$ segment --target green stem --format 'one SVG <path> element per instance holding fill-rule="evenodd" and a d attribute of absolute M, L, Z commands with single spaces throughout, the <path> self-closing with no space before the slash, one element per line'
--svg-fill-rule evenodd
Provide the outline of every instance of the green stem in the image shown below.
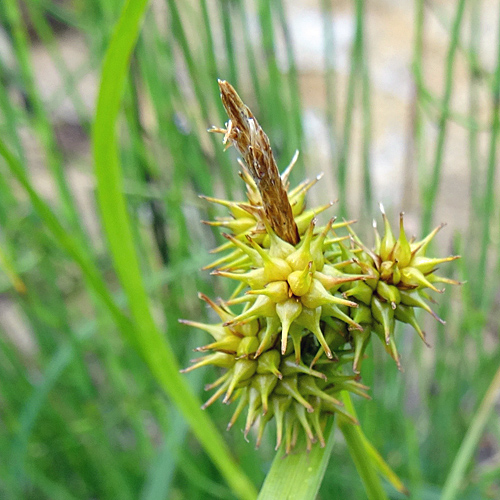
<path fill-rule="evenodd" d="M 334 444 L 334 430 L 335 422 L 332 418 L 325 433 L 326 443 L 325 449 L 316 444 L 309 453 L 301 452 L 289 455 L 285 454 L 284 445 L 276 455 L 257 500 L 314 500 L 317 496 Z"/>
<path fill-rule="evenodd" d="M 427 186 L 425 194 L 425 201 L 422 226 L 422 234 L 427 234 L 430 230 L 435 203 L 439 188 L 443 159 L 449 109 L 453 85 L 453 73 L 455 57 L 458 44 L 463 15 L 465 7 L 465 0 L 459 0 L 451 34 L 451 39 L 448 51 L 446 65 L 445 88 L 443 100 L 443 110 L 438 125 L 439 134 L 438 136 L 431 179 Z"/>
<path fill-rule="evenodd" d="M 389 500 L 383 488 L 374 463 L 370 453 L 368 452 L 366 444 L 366 439 L 363 434 L 360 427 L 349 422 L 339 422 L 339 427 L 344 436 L 346 442 L 351 456 L 362 481 L 369 500 Z M 346 409 L 350 414 L 354 414 L 354 409 L 348 392 L 342 390 L 342 399 Z"/>
<path fill-rule="evenodd" d="M 252 499 L 256 494 L 252 485 L 236 464 L 212 420 L 200 408 L 200 403 L 189 387 L 186 381 L 179 373 L 177 362 L 168 341 L 158 328 L 153 319 L 139 264 L 138 256 L 134 244 L 132 228 L 123 191 L 123 177 L 118 158 L 118 151 L 115 131 L 132 52 L 137 40 L 141 23 L 148 5 L 148 0 L 128 0 L 117 23 L 104 60 L 92 136 L 98 199 L 104 228 L 117 272 L 126 294 L 135 325 L 134 334 L 140 351 L 160 385 L 179 409 L 197 437 L 238 498 Z"/>

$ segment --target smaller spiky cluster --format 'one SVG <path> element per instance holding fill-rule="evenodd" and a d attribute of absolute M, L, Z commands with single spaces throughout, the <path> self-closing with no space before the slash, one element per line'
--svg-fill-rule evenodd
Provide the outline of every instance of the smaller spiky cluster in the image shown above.
<path fill-rule="evenodd" d="M 401 214 L 399 238 L 395 238 L 383 208 L 384 234 L 381 238 L 375 228 L 375 247 L 369 250 L 351 228 L 352 221 L 337 222 L 333 218 L 324 226 L 318 226 L 316 216 L 334 203 L 307 211 L 305 201 L 306 193 L 320 178 L 305 182 L 290 190 L 289 175 L 298 155 L 280 176 L 267 138 L 250 110 L 243 104 L 232 87 L 225 82 L 220 82 L 223 103 L 230 117 L 225 129 L 212 129 L 224 134 L 224 142 L 235 145 L 243 157 L 240 175 L 246 185 L 247 201 L 236 202 L 211 198 L 206 200 L 228 207 L 230 215 L 206 224 L 224 227 L 232 233 L 222 233 L 228 241 L 213 252 L 225 254 L 207 267 L 215 275 L 237 281 L 238 285 L 229 299 L 214 302 L 204 295 L 199 295 L 221 319 L 217 324 L 210 324 L 181 320 L 185 324 L 205 330 L 213 337 L 213 342 L 196 350 L 209 353 L 195 360 L 186 372 L 208 364 L 220 367 L 223 374 L 206 389 L 216 391 L 203 406 L 209 406 L 222 396 L 224 403 L 238 402 L 228 427 L 232 427 L 246 407 L 245 437 L 256 423 L 258 446 L 268 421 L 275 420 L 278 447 L 284 440 L 287 453 L 295 446 L 299 432 L 303 432 L 309 449 L 316 440 L 324 447 L 323 427 L 328 416 L 334 414 L 355 423 L 355 419 L 347 413 L 339 399 L 339 392 L 346 391 L 365 397 L 367 388 L 360 383 L 361 362 L 373 331 L 400 367 L 400 360 L 394 337 L 396 320 L 412 325 L 425 342 L 425 336 L 416 319 L 414 308 L 422 308 L 441 321 L 427 303 L 429 290 L 441 293 L 435 283 L 458 283 L 435 275 L 437 265 L 454 260 L 457 256 L 435 259 L 425 255 L 431 241 L 441 226 L 419 242 L 407 239 Z M 345 227 L 350 234 L 338 237 L 336 231 Z"/>
<path fill-rule="evenodd" d="M 427 237 L 420 241 L 408 240 L 404 227 L 404 214 L 400 213 L 400 236 L 396 239 L 382 205 L 380 205 L 384 224 L 384 236 L 380 237 L 374 220 L 375 246 L 373 250 L 368 249 L 349 227 L 353 244 L 357 250 L 344 248 L 343 256 L 354 260 L 348 271 L 364 274 L 368 278 L 351 286 L 344 286 L 344 296 L 356 301 L 360 305 L 352 314 L 352 318 L 363 327 L 362 331 L 351 331 L 352 342 L 355 350 L 354 371 L 359 372 L 360 364 L 370 337 L 370 332 L 374 332 L 384 343 L 388 352 L 400 367 L 400 360 L 394 337 L 396 319 L 413 327 L 424 342 L 428 345 L 424 333 L 415 316 L 415 308 L 422 308 L 444 325 L 443 320 L 436 315 L 427 302 L 431 300 L 428 290 L 440 293 L 445 291 L 435 287 L 435 283 L 461 284 L 457 281 L 435 275 L 439 265 L 456 259 L 460 256 L 451 256 L 443 258 L 430 258 L 425 255 L 431 240 L 444 225 L 437 226 Z"/>

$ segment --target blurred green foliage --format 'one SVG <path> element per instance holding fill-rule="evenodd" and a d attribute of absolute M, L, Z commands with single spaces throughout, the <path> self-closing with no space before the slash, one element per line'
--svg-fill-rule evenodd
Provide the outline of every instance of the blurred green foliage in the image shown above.
<path fill-rule="evenodd" d="M 285 166 L 297 148 L 303 152 L 292 181 L 308 175 L 308 145 L 304 132 L 299 76 L 287 19 L 287 4 L 281 0 L 152 1 L 130 60 L 118 122 L 120 197 L 125 197 L 131 232 L 123 242 L 112 227 L 116 207 L 94 198 L 95 178 L 106 174 L 102 156 L 95 168 L 88 148 L 95 110 L 90 104 L 95 87 L 81 85 L 87 75 L 98 75 L 123 4 L 122 0 L 2 0 L 0 9 L 0 242 L 0 497 L 9 499 L 126 498 L 158 499 L 233 498 L 246 476 L 259 488 L 274 456 L 271 439 L 256 452 L 236 429 L 223 436 L 229 450 L 221 447 L 219 461 L 210 458 L 210 445 L 200 446 L 195 433 L 211 432 L 210 421 L 222 430 L 228 418 L 226 408 L 216 404 L 207 411 L 207 423 L 186 423 L 187 406 L 179 405 L 172 383 L 164 380 L 174 367 L 163 367 L 160 352 L 171 352 L 180 366 L 188 364 L 194 346 L 203 344 L 202 334 L 178 324 L 178 317 L 205 318 L 209 314 L 196 298 L 198 290 L 215 297 L 223 292 L 207 273 L 198 272 L 221 237 L 198 222 L 217 215 L 197 197 L 197 193 L 242 197 L 234 152 L 224 153 L 219 138 L 205 133 L 207 127 L 225 122 L 215 79 L 224 78 L 236 84 L 269 136 L 280 167 Z M 463 255 L 453 278 L 468 282 L 460 291 L 447 290 L 437 309 L 448 325 L 428 324 L 437 333 L 431 356 L 415 335 L 400 331 L 405 372 L 401 374 L 378 348 L 365 360 L 365 383 L 372 387 L 373 402 L 354 401 L 364 432 L 407 485 L 413 499 L 439 499 L 446 478 L 460 466 L 454 461 L 468 427 L 477 420 L 479 404 L 499 367 L 498 314 L 500 264 L 498 179 L 497 142 L 499 128 L 500 48 L 492 71 L 478 64 L 477 20 L 482 2 L 460 0 L 447 25 L 450 46 L 444 65 L 444 94 L 435 96 L 426 88 L 423 73 L 424 1 L 416 0 L 413 72 L 416 91 L 413 131 L 421 183 L 424 230 L 431 225 L 442 177 L 447 127 L 452 122 L 468 129 L 471 202 L 467 234 L 454 236 L 452 252 Z M 330 161 L 321 169 L 332 170 L 340 196 L 339 215 L 348 215 L 347 193 L 354 113 L 362 115 L 362 181 L 359 188 L 368 220 L 372 216 L 374 196 L 370 167 L 371 123 L 370 78 L 364 0 L 355 0 L 352 6 L 356 29 L 350 60 L 345 108 L 339 106 L 331 25 L 325 21 L 325 84 L 328 106 L 324 112 L 330 144 Z M 460 476 L 453 479 L 461 499 L 496 498 L 500 495 L 500 419 L 491 416 L 484 432 L 479 432 Z M 319 495 L 324 498 L 364 498 L 363 488 L 342 440 L 337 441 Z M 454 63 L 458 53 L 467 58 L 470 81 L 470 116 L 457 116 L 452 107 Z M 34 69 L 34 47 L 43 48 L 52 62 L 57 89 L 44 99 Z M 186 400 L 196 401 L 215 374 L 208 370 L 187 376 Z M 62 54 L 67 37 L 74 36 L 85 50 L 76 67 Z M 480 132 L 476 113 L 479 91 L 492 101 L 487 127 Z M 127 262 L 117 263 L 120 243 L 138 257 L 138 274 L 132 275 Z M 145 337 L 141 311 L 158 334 Z M 335 11 L 335 4 L 320 2 L 324 20 Z M 94 144 L 114 135 L 101 126 Z M 479 134 L 489 144 L 485 156 L 477 148 Z M 241 476 L 228 483 L 224 478 L 233 466 Z M 429 123 L 437 127 L 437 139 L 425 131 Z M 283 46 L 285 64 L 277 57 L 278 45 Z M 387 486 L 390 498 L 401 497 Z M 429 163 L 426 150 L 434 151 Z"/>

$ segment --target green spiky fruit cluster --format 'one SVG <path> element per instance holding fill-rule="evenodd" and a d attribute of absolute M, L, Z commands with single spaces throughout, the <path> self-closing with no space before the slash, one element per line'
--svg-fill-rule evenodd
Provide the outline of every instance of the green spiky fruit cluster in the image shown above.
<path fill-rule="evenodd" d="M 388 351 L 399 365 L 399 357 L 394 340 L 395 320 L 411 324 L 424 340 L 424 335 L 415 317 L 414 308 L 422 308 L 437 317 L 427 304 L 427 289 L 437 291 L 435 283 L 452 281 L 435 276 L 436 265 L 456 258 L 433 259 L 425 256 L 427 246 L 439 228 L 420 242 L 407 241 L 402 218 L 399 236 L 396 240 L 384 213 L 385 234 L 381 239 L 376 232 L 376 247 L 372 251 L 364 246 L 346 221 L 337 224 L 333 218 L 324 227 L 317 227 L 316 215 L 332 205 L 330 204 L 311 210 L 305 210 L 305 194 L 317 181 L 303 183 L 288 193 L 300 237 L 299 243 L 294 246 L 280 239 L 255 208 L 261 203 L 257 187 L 243 166 L 241 175 L 246 184 L 248 202 L 235 202 L 208 198 L 208 200 L 226 206 L 231 215 L 209 224 L 225 227 L 233 233 L 224 235 L 229 241 L 215 250 L 225 255 L 207 267 L 216 269 L 213 274 L 235 280 L 239 283 L 230 299 L 216 303 L 204 295 L 200 295 L 219 316 L 220 323 L 206 324 L 185 320 L 181 322 L 207 331 L 215 341 L 197 350 L 211 353 L 195 360 L 185 372 L 208 364 L 223 368 L 222 376 L 206 389 L 217 389 L 203 407 L 208 406 L 222 396 L 225 403 L 237 402 L 236 409 L 229 423 L 230 428 L 246 408 L 245 437 L 258 420 L 257 443 L 259 445 L 266 424 L 274 418 L 277 432 L 277 448 L 284 439 L 287 452 L 293 448 L 299 432 L 304 432 L 309 446 L 317 440 L 324 446 L 323 429 L 326 416 L 336 414 L 354 421 L 339 400 L 339 392 L 345 390 L 366 397 L 366 387 L 359 383 L 361 361 L 372 332 L 382 340 Z M 335 231 L 346 226 L 351 234 L 339 237 Z M 281 177 L 288 188 L 288 168 Z M 353 366 L 350 374 L 345 366 Z"/>
<path fill-rule="evenodd" d="M 414 308 L 423 308 L 439 320 L 428 304 L 428 290 L 439 292 L 435 283 L 457 283 L 435 275 L 436 266 L 456 258 L 431 259 L 424 254 L 439 227 L 420 242 L 407 239 L 401 214 L 399 238 L 395 238 L 383 209 L 384 235 L 380 237 L 375 226 L 375 245 L 372 250 L 362 243 L 351 227 L 352 221 L 337 222 L 333 218 L 324 226 L 319 226 L 316 216 L 334 204 L 306 210 L 306 193 L 321 177 L 290 189 L 289 176 L 298 155 L 280 176 L 266 135 L 251 112 L 227 82 L 219 81 L 222 101 L 230 119 L 224 129 L 215 128 L 211 131 L 224 133 L 224 143 L 235 146 L 243 157 L 240 174 L 246 186 L 247 202 L 239 202 L 205 198 L 229 209 L 229 215 L 207 224 L 226 228 L 232 234 L 222 233 L 228 241 L 214 251 L 223 255 L 208 267 L 216 275 L 236 281 L 238 285 L 229 299 L 215 302 L 204 295 L 200 295 L 221 319 L 214 325 L 185 320 L 181 322 L 207 331 L 214 341 L 196 350 L 208 353 L 195 361 L 185 372 L 208 364 L 220 367 L 223 374 L 206 388 L 216 390 L 203 407 L 209 406 L 222 396 L 225 403 L 237 403 L 228 427 L 232 426 L 246 409 L 245 436 L 257 424 L 257 446 L 269 421 L 275 421 L 278 448 L 284 441 L 287 454 L 294 447 L 300 432 L 305 435 L 308 450 L 316 440 L 324 447 L 323 428 L 329 415 L 357 423 L 341 403 L 341 391 L 368 397 L 365 386 L 360 383 L 361 362 L 372 334 L 380 338 L 389 353 L 400 367 L 394 335 L 396 320 L 412 325 L 425 342 L 425 336 L 417 321 Z M 335 232 L 342 228 L 349 232 L 344 237 Z"/>

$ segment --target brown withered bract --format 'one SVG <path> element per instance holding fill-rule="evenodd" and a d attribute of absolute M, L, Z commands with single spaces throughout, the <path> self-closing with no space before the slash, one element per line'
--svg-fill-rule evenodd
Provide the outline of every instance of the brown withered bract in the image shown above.
<path fill-rule="evenodd" d="M 299 242 L 299 235 L 287 194 L 282 182 L 276 162 L 273 155 L 269 140 L 267 136 L 250 110 L 243 102 L 235 90 L 228 82 L 219 80 L 222 102 L 229 118 L 225 129 L 213 128 L 213 132 L 225 133 L 224 142 L 231 141 L 242 156 L 260 192 L 265 216 L 272 228 L 280 238 L 294 245 Z"/>

